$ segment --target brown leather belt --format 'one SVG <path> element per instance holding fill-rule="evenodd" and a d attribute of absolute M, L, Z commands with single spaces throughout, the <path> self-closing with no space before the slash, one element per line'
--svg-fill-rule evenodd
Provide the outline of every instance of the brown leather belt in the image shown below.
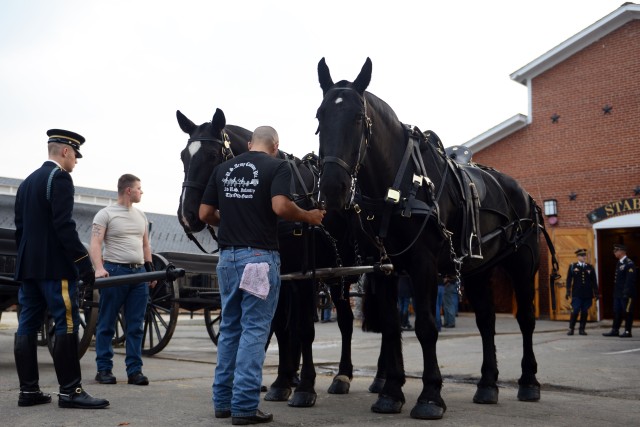
<path fill-rule="evenodd" d="M 144 266 L 144 264 L 130 263 L 122 263 L 107 261 L 104 262 L 109 263 L 115 265 L 132 269 L 136 269 Z"/>

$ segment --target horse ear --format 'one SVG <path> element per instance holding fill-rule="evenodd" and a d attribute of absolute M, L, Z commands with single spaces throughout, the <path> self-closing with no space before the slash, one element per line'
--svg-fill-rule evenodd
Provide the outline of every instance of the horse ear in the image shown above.
<path fill-rule="evenodd" d="M 323 91 L 323 96 L 334 84 L 334 83 L 331 77 L 328 66 L 326 64 L 324 56 L 318 63 L 318 76 L 321 87 Z"/>
<path fill-rule="evenodd" d="M 223 129 L 226 125 L 226 118 L 223 111 L 221 109 L 217 108 L 212 119 L 212 124 L 215 129 Z"/>
<path fill-rule="evenodd" d="M 190 120 L 178 110 L 176 112 L 177 119 L 180 127 L 183 131 L 184 132 L 190 135 L 191 135 L 192 132 L 197 126 Z"/>
<path fill-rule="evenodd" d="M 372 63 L 369 57 L 368 57 L 365 62 L 358 76 L 353 83 L 354 88 L 362 95 L 363 95 L 370 82 L 371 78 L 372 70 Z"/>

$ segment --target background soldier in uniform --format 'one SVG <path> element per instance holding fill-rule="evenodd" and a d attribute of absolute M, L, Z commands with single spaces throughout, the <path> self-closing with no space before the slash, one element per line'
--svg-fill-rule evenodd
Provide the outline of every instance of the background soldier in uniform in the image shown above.
<path fill-rule="evenodd" d="M 607 336 L 619 336 L 623 338 L 628 338 L 632 337 L 633 312 L 634 308 L 633 304 L 637 294 L 636 285 L 636 269 L 633 261 L 628 258 L 626 254 L 627 247 L 622 244 L 614 244 L 614 254 L 619 261 L 616 266 L 615 274 L 614 299 L 614 319 L 611 331 L 602 335 Z M 623 315 L 625 316 L 625 329 L 623 333 L 619 335 L 619 329 L 622 323 Z"/>
<path fill-rule="evenodd" d="M 586 262 L 587 249 L 579 249 L 574 252 L 578 258 L 578 262 L 570 264 L 567 275 L 566 294 L 566 299 L 571 299 L 572 310 L 569 328 L 567 335 L 574 335 L 574 330 L 578 315 L 580 313 L 580 318 L 579 335 L 587 335 L 585 329 L 589 308 L 591 307 L 593 298 L 598 299 L 598 289 L 597 280 L 594 267 Z"/>

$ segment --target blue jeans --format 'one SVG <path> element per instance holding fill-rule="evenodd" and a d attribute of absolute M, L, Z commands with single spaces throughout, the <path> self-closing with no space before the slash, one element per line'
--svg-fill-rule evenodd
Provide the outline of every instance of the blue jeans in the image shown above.
<path fill-rule="evenodd" d="M 221 251 L 217 267 L 217 274 L 222 306 L 220 332 L 217 349 L 217 361 L 213 386 L 213 403 L 215 410 L 231 410 L 232 417 L 256 415 L 260 399 L 260 390 L 262 382 L 262 370 L 265 357 L 265 347 L 269 335 L 271 324 L 277 305 L 280 288 L 280 254 L 276 251 L 247 248 L 229 248 Z M 246 264 L 262 262 L 269 264 L 269 275 L 270 291 L 265 300 L 238 289 Z"/>
<path fill-rule="evenodd" d="M 441 312 L 443 304 L 444 292 L 445 288 L 444 285 L 438 285 L 438 289 L 436 303 L 436 317 L 435 315 L 437 330 L 441 332 L 442 325 Z"/>
<path fill-rule="evenodd" d="M 411 299 L 410 297 L 398 297 L 398 308 L 401 322 L 401 326 L 410 326 L 409 317 L 409 307 Z"/>
<path fill-rule="evenodd" d="M 20 287 L 18 295 L 18 300 L 21 307 L 17 335 L 35 335 L 40 329 L 43 323 L 44 311 L 47 307 L 54 321 L 55 327 L 55 335 L 78 333 L 79 327 L 79 311 L 77 297 L 77 281 L 57 280 L 25 280 Z"/>
<path fill-rule="evenodd" d="M 322 319 L 320 320 L 326 321 L 330 321 L 332 316 L 332 307 L 333 306 L 329 305 L 330 306 L 322 310 Z"/>
<path fill-rule="evenodd" d="M 96 332 L 96 362 L 98 371 L 111 371 L 113 367 L 113 355 L 112 340 L 114 336 L 118 312 L 124 304 L 124 310 L 126 355 L 125 360 L 127 376 L 142 371 L 142 353 L 143 323 L 148 301 L 149 291 L 147 282 L 129 285 L 121 285 L 100 289 L 99 314 Z M 141 273 L 146 271 L 143 267 L 134 269 L 106 262 L 104 266 L 110 276 L 118 276 L 126 274 Z"/>

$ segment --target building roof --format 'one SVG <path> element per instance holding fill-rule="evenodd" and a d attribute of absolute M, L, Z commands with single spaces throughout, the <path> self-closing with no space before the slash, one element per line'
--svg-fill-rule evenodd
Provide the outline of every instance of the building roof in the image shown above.
<path fill-rule="evenodd" d="M 198 254 L 202 253 L 193 242 L 188 239 L 175 215 L 169 215 L 145 212 L 150 224 L 151 230 L 149 234 L 152 252 L 174 252 Z M 89 244 L 92 224 L 95 214 L 104 206 L 93 204 L 75 202 L 73 215 L 81 241 Z M 0 228 L 15 229 L 14 216 L 15 195 L 9 194 L 0 194 Z M 204 248 L 212 251 L 218 246 L 206 230 L 195 235 Z M 92 194 L 93 189 L 84 189 L 91 190 L 88 194 Z M 6 178 L 0 178 L 1 183 Z M 79 186 L 75 190 L 79 192 Z"/>
<path fill-rule="evenodd" d="M 510 75 L 511 79 L 527 86 L 532 79 L 564 61 L 571 56 L 580 51 L 631 21 L 636 19 L 640 19 L 640 5 L 629 2 L 627 2 L 613 12 L 599 20 L 531 62 Z"/>
<path fill-rule="evenodd" d="M 580 51 L 631 21 L 640 18 L 640 5 L 628 2 L 614 11 L 529 63 L 510 75 L 511 79 L 529 87 L 532 79 L 559 64 Z M 516 115 L 461 145 L 476 151 L 481 150 L 504 138 L 529 124 L 529 118 L 532 112 L 529 112 L 529 117 L 521 114 Z M 532 96 L 530 88 L 528 97 Z M 528 104 L 531 106 L 531 99 Z"/>

